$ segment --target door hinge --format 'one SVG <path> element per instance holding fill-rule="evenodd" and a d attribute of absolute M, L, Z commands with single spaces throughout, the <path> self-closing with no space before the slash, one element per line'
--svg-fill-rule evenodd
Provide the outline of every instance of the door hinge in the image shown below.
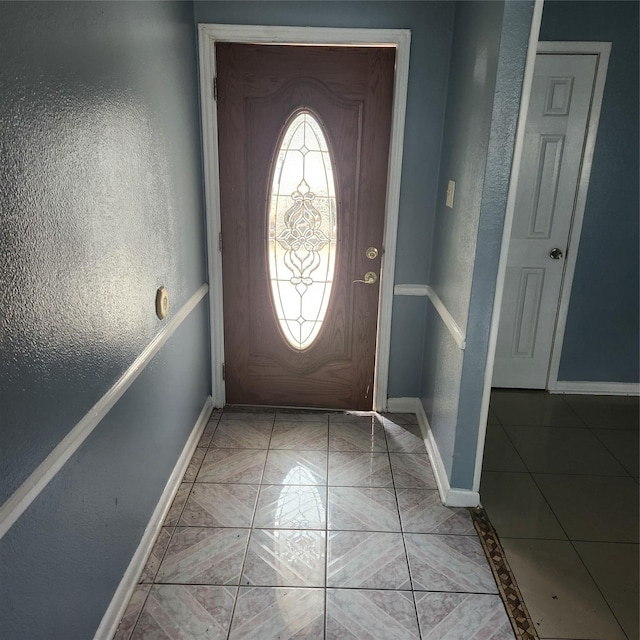
<path fill-rule="evenodd" d="M 225 363 L 222 363 L 221 367 L 222 371 L 222 379 L 224 382 L 225 378 Z"/>
<path fill-rule="evenodd" d="M 213 97 L 214 101 L 217 101 L 218 97 L 217 77 L 213 77 L 212 89 Z"/>
<path fill-rule="evenodd" d="M 223 244 L 222 236 L 222 232 L 219 232 L 219 251 L 222 252 L 222 242 Z"/>

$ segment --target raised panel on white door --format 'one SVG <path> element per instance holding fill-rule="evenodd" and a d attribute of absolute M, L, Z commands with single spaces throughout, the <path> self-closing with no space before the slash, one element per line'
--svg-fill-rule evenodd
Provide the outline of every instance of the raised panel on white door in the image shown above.
<path fill-rule="evenodd" d="M 539 137 L 538 163 L 533 200 L 529 215 L 529 227 L 527 237 L 531 239 L 536 238 L 549 239 L 551 235 L 556 207 L 559 183 L 561 163 L 565 137 L 561 135 L 544 135 Z"/>
<path fill-rule="evenodd" d="M 526 388 L 545 388 L 564 270 L 564 256 L 568 242 L 590 109 L 597 58 L 593 55 L 538 54 L 537 58 L 525 132 L 525 142 L 519 176 L 495 359 L 493 385 L 499 387 Z M 562 259 L 553 259 L 549 254 L 556 247 L 563 253 Z"/>
<path fill-rule="evenodd" d="M 549 337 L 539 331 L 539 324 L 543 320 L 541 316 L 546 277 L 546 269 L 539 267 L 511 267 L 506 270 L 504 297 L 515 301 L 515 308 L 502 309 L 500 324 L 500 337 L 496 349 L 496 361 L 509 362 L 520 361 L 525 366 L 512 368 L 509 387 L 520 388 L 525 387 L 527 382 L 526 376 L 530 375 L 531 368 L 539 362 L 538 353 L 550 349 Z"/>
<path fill-rule="evenodd" d="M 552 77 L 548 78 L 545 106 L 544 109 L 544 115 L 568 115 L 573 89 L 574 76 L 568 77 Z"/>
<path fill-rule="evenodd" d="M 538 268 L 524 268 L 520 273 L 520 285 L 516 309 L 514 330 L 511 353 L 512 357 L 533 358 L 536 350 L 537 329 L 544 282 L 544 269 Z"/>

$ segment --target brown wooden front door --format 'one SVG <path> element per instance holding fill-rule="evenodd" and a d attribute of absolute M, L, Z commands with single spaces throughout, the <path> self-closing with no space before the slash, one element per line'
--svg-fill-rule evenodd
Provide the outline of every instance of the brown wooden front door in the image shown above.
<path fill-rule="evenodd" d="M 366 410 L 372 407 L 379 292 L 379 280 L 371 285 L 360 281 L 371 271 L 379 278 L 382 254 L 395 56 L 394 47 L 327 47 L 217 43 L 216 51 L 222 241 L 226 401 L 235 404 L 338 408 Z M 283 172 L 298 156 L 308 175 L 288 180 Z M 377 248 L 377 257 L 367 256 L 369 247 Z"/>

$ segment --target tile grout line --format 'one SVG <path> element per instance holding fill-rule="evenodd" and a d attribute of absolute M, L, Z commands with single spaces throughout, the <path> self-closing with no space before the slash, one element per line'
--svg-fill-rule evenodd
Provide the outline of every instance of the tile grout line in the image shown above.
<path fill-rule="evenodd" d="M 331 426 L 331 420 L 329 415 L 327 415 L 327 444 L 326 471 L 325 502 L 325 541 L 324 584 L 323 596 L 324 598 L 323 623 L 323 636 L 326 640 L 328 621 L 328 589 L 329 557 L 328 553 L 329 549 L 329 464 L 330 448 Z"/>
<path fill-rule="evenodd" d="M 141 606 L 137 614 L 129 632 L 124 640 L 129 640 L 132 638 L 141 615 L 150 595 L 152 587 L 155 585 L 149 583 L 149 588 Z M 137 589 L 140 585 L 139 583 L 136 586 Z M 117 635 L 117 628 L 114 636 Z M 118 623 L 121 624 L 122 620 Z"/>
<path fill-rule="evenodd" d="M 129 640 L 132 638 L 142 613 L 152 591 L 153 587 L 159 584 L 164 584 L 162 583 L 157 583 L 156 579 L 172 540 L 176 529 L 179 524 L 183 512 L 190 495 L 193 489 L 195 482 L 195 477 L 194 482 L 190 483 L 191 487 L 180 512 L 177 517 L 176 521 L 176 525 L 171 527 L 172 530 L 170 534 L 169 540 L 161 557 L 156 570 L 153 575 L 152 579 L 150 583 L 142 583 L 138 582 L 136 588 L 143 584 L 149 584 L 149 589 L 145 598 L 140 608 L 133 624 L 127 638 L 123 640 Z M 153 543 L 152 550 L 155 546 L 164 526 L 164 520 L 163 522 L 157 536 Z M 217 425 L 221 416 L 217 416 L 216 426 L 213 433 L 217 430 Z M 181 485 L 184 480 L 184 474 L 180 483 Z M 204 460 L 204 456 L 200 464 L 201 467 Z M 196 445 L 196 449 L 194 452 L 194 456 L 198 448 Z M 211 416 L 208 422 L 212 421 Z M 196 479 L 198 471 L 200 467 L 196 473 Z M 185 475 L 187 470 L 185 469 Z M 147 559 L 147 563 L 150 561 Z M 208 445 L 207 448 L 208 451 Z"/>
<path fill-rule="evenodd" d="M 575 545 L 573 539 L 569 539 L 568 541 L 582 565 L 591 579 L 602 599 L 607 607 L 608 608 L 623 634 L 628 638 L 628 636 L 616 614 L 609 602 L 603 591 L 602 591 L 598 582 L 592 574 Z M 602 542 L 596 542 L 596 544 L 602 544 Z"/>
<path fill-rule="evenodd" d="M 592 433 L 592 434 L 618 463 L 625 471 L 630 477 L 634 478 L 633 474 L 629 470 L 618 458 L 615 454 L 607 445 L 595 432 L 596 427 L 589 427 L 589 429 Z M 628 430 L 618 429 L 615 431 L 622 431 L 624 432 Z"/>
<path fill-rule="evenodd" d="M 572 414 L 576 416 L 580 421 L 581 422 L 588 427 L 590 426 L 586 423 L 586 422 L 571 405 L 564 396 L 564 394 L 559 394 L 563 404 L 568 407 Z"/>
<path fill-rule="evenodd" d="M 566 537 L 566 541 L 571 542 L 569 535 L 557 514 L 556 513 L 547 497 L 543 491 L 541 487 L 536 480 L 532 472 L 528 471 L 531 480 L 536 488 L 540 494 L 545 504 L 546 504 L 561 530 Z M 500 552 L 505 563 L 507 564 L 506 555 L 500 544 Z M 489 519 L 486 515 L 485 511 L 484 514 L 490 527 L 497 538 L 497 534 L 490 523 Z M 527 617 L 528 615 L 530 620 L 530 617 L 527 608 Z M 526 606 L 523 601 L 522 603 L 525 608 Z M 509 567 L 510 574 L 513 575 L 510 569 Z M 571 547 L 575 549 L 572 543 Z M 515 583 L 515 576 L 513 576 L 514 581 Z M 518 593 L 520 593 L 518 588 Z M 499 545 L 499 538 L 498 543 Z"/>
<path fill-rule="evenodd" d="M 530 473 L 527 465 L 524 459 L 518 450 L 506 429 L 504 424 L 500 423 L 499 425 L 508 441 L 510 443 L 518 458 L 521 462 L 525 470 L 525 471 L 520 473 Z M 497 415 L 494 410 L 494 414 L 498 420 Z"/>
<path fill-rule="evenodd" d="M 542 488 L 536 480 L 533 473 L 530 472 L 530 476 L 532 481 L 542 497 L 559 526 L 562 531 L 566 537 L 566 541 L 570 541 L 570 537 L 559 517 L 556 513 L 551 504 L 549 500 L 545 494 Z"/>
<path fill-rule="evenodd" d="M 509 441 L 520 458 L 529 473 L 537 473 L 543 475 L 557 475 L 599 477 L 633 477 L 626 467 L 618 458 L 593 431 L 594 428 L 590 427 L 585 423 L 584 427 L 567 426 L 559 425 L 517 425 L 509 424 L 502 427 Z M 613 459 L 624 473 L 600 473 L 586 472 L 580 473 L 552 471 L 540 471 L 530 470 L 519 450 L 516 444 L 507 431 L 507 427 L 538 429 L 571 430 L 584 433 L 588 432 L 595 440 Z M 619 431 L 628 431 L 622 429 Z"/>
<path fill-rule="evenodd" d="M 408 593 L 414 592 L 424 594 L 428 593 L 441 594 L 476 595 L 494 597 L 500 597 L 500 593 L 489 593 L 485 591 L 465 591 L 436 589 L 432 590 L 420 589 L 398 589 L 390 587 L 372 587 L 350 586 L 329 587 L 334 590 L 345 591 L 381 591 L 393 593 Z M 164 582 L 152 585 L 149 583 L 141 583 L 142 586 L 191 586 L 218 587 L 222 588 L 227 587 L 234 587 L 237 585 L 229 584 L 213 584 L 209 582 Z M 307 589 L 319 591 L 324 590 L 324 586 L 277 586 L 266 584 L 260 584 L 258 585 L 243 585 L 258 589 Z"/>
<path fill-rule="evenodd" d="M 227 635 L 227 640 L 229 640 L 233 621 L 240 593 L 240 589 L 244 572 L 249 547 L 254 529 L 254 524 L 257 511 L 257 506 L 263 485 L 262 481 L 264 477 L 271 440 L 273 434 L 276 416 L 276 412 L 274 412 L 271 427 L 271 432 L 267 444 L 266 453 L 258 485 L 258 491 L 255 499 L 253 513 L 249 528 L 249 531 L 238 578 L 238 583 L 236 587 L 236 594 L 229 619 Z"/>
<path fill-rule="evenodd" d="M 533 473 L 530 469 L 526 462 L 523 455 L 520 452 L 516 444 L 510 435 L 506 427 L 509 426 L 528 426 L 526 425 L 501 425 L 506 436 L 509 442 L 513 448 L 519 458 L 523 464 L 526 471 L 528 473 L 531 475 Z"/>
<path fill-rule="evenodd" d="M 398 520 L 400 529 L 400 533 L 403 544 L 405 560 L 407 566 L 409 578 L 409 585 L 411 589 L 411 595 L 414 607 L 414 612 L 418 633 L 418 637 L 422 639 L 422 631 L 417 609 L 417 604 L 413 576 L 405 536 L 404 528 L 400 512 L 394 473 L 393 467 L 391 464 L 391 458 L 389 450 L 389 444 L 387 436 L 387 430 L 383 422 L 383 429 L 389 462 L 391 478 L 398 515 Z"/>

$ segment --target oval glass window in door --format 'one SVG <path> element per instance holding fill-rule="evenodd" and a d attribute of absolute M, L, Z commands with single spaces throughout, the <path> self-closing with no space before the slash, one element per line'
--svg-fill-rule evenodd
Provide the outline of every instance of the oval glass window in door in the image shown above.
<path fill-rule="evenodd" d="M 319 121 L 309 110 L 296 112 L 285 126 L 279 147 L 275 152 L 273 179 L 268 201 L 268 253 L 270 282 L 275 311 L 284 337 L 293 348 L 301 351 L 311 346 L 322 326 L 329 303 L 336 262 L 337 228 L 336 198 L 333 171 L 333 164 L 326 137 Z"/>

